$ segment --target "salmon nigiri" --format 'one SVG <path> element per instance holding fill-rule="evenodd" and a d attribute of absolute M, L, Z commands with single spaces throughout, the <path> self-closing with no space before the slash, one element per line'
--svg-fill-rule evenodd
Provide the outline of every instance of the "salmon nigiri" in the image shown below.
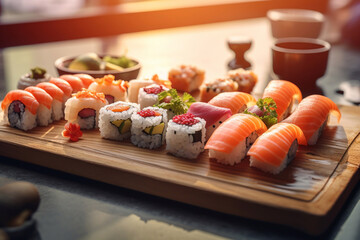
<path fill-rule="evenodd" d="M 84 89 L 84 85 L 82 81 L 79 77 L 72 75 L 61 75 L 60 78 L 68 82 L 71 86 L 73 90 L 73 93 L 75 93 L 82 90 L 83 87 Z"/>
<path fill-rule="evenodd" d="M 283 170 L 288 164 L 295 157 L 298 146 L 298 144 L 303 145 L 307 145 L 306 139 L 301 129 L 297 126 L 293 124 L 285 123 L 279 123 L 274 125 L 266 132 L 258 138 L 250 149 L 247 154 L 250 156 L 250 166 L 256 167 L 266 172 L 269 172 L 273 174 L 277 174 Z"/>
<path fill-rule="evenodd" d="M 46 126 L 50 123 L 52 123 L 51 112 L 52 114 L 52 106 L 53 98 L 44 90 L 38 87 L 35 87 L 32 86 L 25 88 L 25 91 L 30 92 L 36 99 L 39 103 L 39 107 L 37 113 L 37 124 L 40 126 Z"/>
<path fill-rule="evenodd" d="M 213 98 L 208 102 L 210 104 L 218 107 L 229 108 L 232 112 L 232 114 L 234 114 L 242 112 L 247 108 L 247 105 L 252 105 L 256 103 L 256 99 L 251 95 L 247 93 L 241 92 L 224 92 L 219 94 Z"/>
<path fill-rule="evenodd" d="M 340 120 L 341 114 L 336 104 L 330 99 L 324 96 L 320 95 L 311 95 L 303 99 L 299 105 L 294 113 L 288 118 L 281 122 L 292 123 L 300 127 L 304 134 L 307 140 L 308 145 L 315 145 L 322 131 L 327 124 L 328 116 L 331 112 L 337 117 L 338 123 Z"/>
<path fill-rule="evenodd" d="M 293 104 L 293 100 L 296 99 L 299 103 L 302 99 L 302 95 L 300 89 L 294 84 L 288 81 L 282 80 L 271 80 L 267 86 L 264 91 L 263 98 L 270 97 L 274 100 L 277 106 L 276 112 L 277 112 L 279 122 L 284 119 L 290 115 Z"/>
<path fill-rule="evenodd" d="M 49 82 L 54 84 L 58 87 L 64 92 L 63 101 L 63 108 L 66 101 L 71 97 L 73 90 L 70 84 L 66 81 L 60 78 L 51 78 Z"/>
<path fill-rule="evenodd" d="M 204 149 L 209 149 L 209 157 L 214 158 L 220 163 L 233 165 L 240 162 L 246 155 L 250 147 L 257 138 L 260 135 L 265 132 L 267 128 L 263 121 L 256 117 L 248 114 L 244 114 L 240 113 L 234 115 L 229 118 L 217 128 L 208 141 Z"/>
<path fill-rule="evenodd" d="M 78 77 L 82 81 L 84 88 L 88 88 L 90 84 L 94 82 L 94 78 L 91 76 L 87 74 L 74 74 L 74 76 Z"/>
<path fill-rule="evenodd" d="M 55 121 L 59 120 L 64 117 L 63 108 L 63 98 L 64 92 L 58 87 L 55 84 L 47 82 L 43 82 L 38 84 L 37 87 L 41 88 L 47 92 L 53 99 L 52 106 L 52 119 Z"/>
<path fill-rule="evenodd" d="M 22 90 L 13 90 L 8 92 L 1 104 L 1 107 L 4 112 L 4 120 L 12 127 L 18 128 L 26 131 L 36 127 L 36 115 L 39 105 L 39 103 L 34 96 L 30 93 L 26 91 Z"/>

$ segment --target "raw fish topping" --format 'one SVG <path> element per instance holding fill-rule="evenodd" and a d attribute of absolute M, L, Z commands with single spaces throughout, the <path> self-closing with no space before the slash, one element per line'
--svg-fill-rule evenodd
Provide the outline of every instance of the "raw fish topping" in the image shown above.
<path fill-rule="evenodd" d="M 185 113 L 187 114 L 178 115 L 172 118 L 173 122 L 177 123 L 178 124 L 191 126 L 199 122 L 199 121 L 197 118 L 196 120 L 194 115 L 190 113 Z"/>
<path fill-rule="evenodd" d="M 67 123 L 64 128 L 66 129 L 62 131 L 62 136 L 65 137 L 69 137 L 71 141 L 75 142 L 79 140 L 79 139 L 82 135 L 82 130 L 81 132 L 79 124 L 75 123 Z"/>
<path fill-rule="evenodd" d="M 110 106 L 105 109 L 110 110 L 114 112 L 119 112 L 128 111 L 126 110 L 130 109 L 130 107 L 126 105 L 122 105 L 118 106 Z"/>
<path fill-rule="evenodd" d="M 142 89 L 148 94 L 159 94 L 161 92 L 165 91 L 164 87 L 160 85 L 160 86 L 146 88 Z"/>
<path fill-rule="evenodd" d="M 104 103 L 106 103 L 105 95 L 102 93 L 98 93 L 94 91 L 86 89 L 83 88 L 82 91 L 80 91 L 73 95 L 77 98 L 93 98 L 102 101 Z"/>
<path fill-rule="evenodd" d="M 138 112 L 137 112 L 140 116 L 146 118 L 144 117 L 149 117 L 160 116 L 161 114 L 157 112 L 150 109 L 145 109 L 147 110 L 142 110 Z"/>

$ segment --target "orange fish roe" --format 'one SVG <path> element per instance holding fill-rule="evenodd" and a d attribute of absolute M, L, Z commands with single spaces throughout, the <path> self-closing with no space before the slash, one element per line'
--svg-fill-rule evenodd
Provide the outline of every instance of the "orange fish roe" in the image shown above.
<path fill-rule="evenodd" d="M 105 109 L 110 110 L 114 112 L 121 112 L 126 111 L 131 107 L 124 105 L 120 105 L 122 106 L 110 106 Z"/>
<path fill-rule="evenodd" d="M 69 137 L 71 141 L 75 142 L 79 140 L 79 139 L 82 135 L 82 130 L 81 132 L 79 124 L 75 123 L 68 123 L 64 125 L 65 130 L 62 131 L 62 136 L 65 137 Z"/>
<path fill-rule="evenodd" d="M 92 90 L 87 89 L 83 88 L 82 90 L 72 95 L 75 96 L 77 98 L 93 98 L 99 100 L 100 100 L 104 103 L 106 103 L 105 95 L 102 93 L 98 93 Z"/>
<path fill-rule="evenodd" d="M 156 84 L 165 86 L 167 88 L 171 89 L 172 87 L 171 88 L 172 84 L 171 81 L 167 80 L 163 80 L 159 79 L 158 75 L 157 74 L 153 75 L 153 76 L 151 80 L 155 82 Z"/>
<path fill-rule="evenodd" d="M 100 85 L 104 84 L 105 85 L 114 85 L 119 87 L 122 91 L 126 91 L 129 86 L 129 83 L 125 81 L 121 80 L 115 80 L 115 76 L 113 75 L 105 75 L 103 78 L 99 78 L 95 79 L 95 82 Z"/>

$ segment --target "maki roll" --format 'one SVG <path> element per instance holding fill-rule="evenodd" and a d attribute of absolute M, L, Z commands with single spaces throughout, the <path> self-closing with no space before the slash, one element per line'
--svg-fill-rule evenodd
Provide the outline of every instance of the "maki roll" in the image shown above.
<path fill-rule="evenodd" d="M 138 112 L 133 113 L 131 117 L 132 124 L 131 129 L 131 142 L 135 145 L 142 148 L 146 148 L 153 149 L 161 147 L 165 142 L 165 135 L 167 124 L 167 117 L 166 110 L 160 108 L 154 107 L 148 107 Z"/>
<path fill-rule="evenodd" d="M 115 77 L 112 75 L 107 75 L 102 78 L 97 78 L 93 83 L 92 82 L 88 88 L 90 90 L 96 91 L 96 92 L 105 94 L 105 97 L 109 104 L 119 101 L 126 101 L 126 92 L 128 87 L 128 83 L 124 81 L 120 80 L 115 80 Z"/>
<path fill-rule="evenodd" d="M 237 83 L 231 79 L 227 78 L 217 78 L 212 81 L 206 82 L 200 87 L 200 101 L 203 102 L 208 102 L 214 97 L 223 92 L 232 92 L 237 91 L 238 87 Z"/>
<path fill-rule="evenodd" d="M 55 84 L 47 82 L 44 82 L 39 84 L 38 83 L 37 87 L 41 88 L 47 92 L 53 99 L 52 106 L 52 119 L 55 121 L 62 119 L 64 117 L 63 106 L 64 96 L 64 92 L 58 87 Z"/>
<path fill-rule="evenodd" d="M 158 102 L 158 94 L 164 91 L 167 91 L 168 89 L 161 85 L 153 84 L 151 85 L 146 87 L 140 88 L 138 98 L 138 102 L 140 105 L 140 109 L 142 109 L 146 107 L 152 106 Z"/>
<path fill-rule="evenodd" d="M 100 133 L 103 138 L 122 141 L 122 140 L 129 139 L 131 135 L 131 124 L 132 126 L 131 116 L 134 112 L 138 112 L 140 110 L 138 104 L 119 101 L 112 104 L 104 106 L 100 110 L 99 123 L 99 127 Z"/>
<path fill-rule="evenodd" d="M 204 151 L 205 137 L 206 132 L 205 125 L 206 124 L 204 119 L 196 117 L 190 113 L 185 113 L 187 114 L 178 115 L 169 121 L 167 130 L 166 135 L 166 151 L 176 156 L 191 159 L 197 158 L 200 153 Z"/>
<path fill-rule="evenodd" d="M 65 120 L 72 123 L 78 123 L 81 129 L 90 129 L 97 128 L 98 126 L 99 112 L 101 108 L 108 104 L 103 93 L 98 93 L 87 89 L 83 89 L 83 90 L 73 95 L 73 97 L 68 100 L 65 104 Z"/>
<path fill-rule="evenodd" d="M 258 78 L 256 74 L 253 71 L 249 70 L 245 70 L 242 68 L 238 68 L 240 69 L 231 70 L 227 73 L 227 77 L 231 79 L 236 82 L 237 82 L 238 86 L 237 92 L 238 91 L 244 92 L 248 93 L 251 93 L 258 80 Z"/>
<path fill-rule="evenodd" d="M 199 102 L 194 102 L 190 107 L 188 111 L 188 113 L 190 113 L 197 117 L 199 117 L 205 120 L 206 122 L 206 141 L 207 141 L 220 124 L 221 124 L 232 115 L 231 110 L 227 108 L 224 108 L 211 105 L 207 103 Z"/>
<path fill-rule="evenodd" d="M 48 126 L 48 124 L 52 123 L 52 116 L 51 118 L 52 112 L 52 106 L 53 98 L 44 90 L 38 87 L 36 87 L 30 86 L 25 89 L 25 91 L 30 92 L 36 99 L 39 103 L 39 107 L 37 111 L 37 125 L 42 126 Z"/>
<path fill-rule="evenodd" d="M 36 114 L 39 107 L 39 103 L 33 95 L 29 92 L 22 90 L 12 90 L 7 94 L 1 104 L 1 107 L 4 112 L 4 120 L 12 127 L 20 129 L 26 131 L 36 127 L 37 124 L 36 119 Z"/>
<path fill-rule="evenodd" d="M 187 92 L 191 92 L 198 89 L 202 84 L 205 78 L 205 72 L 202 70 L 197 68 L 197 67 L 189 65 L 181 65 L 177 67 L 170 70 L 168 74 L 168 78 L 171 82 L 172 84 L 172 88 L 174 88 L 181 91 Z"/>
<path fill-rule="evenodd" d="M 209 149 L 209 157 L 217 160 L 219 163 L 233 165 L 240 162 L 244 158 L 245 158 L 248 151 L 257 138 L 259 136 L 267 130 L 267 128 L 263 121 L 256 117 L 248 114 L 239 113 L 234 115 L 229 118 L 217 128 L 208 141 L 204 149 Z"/>

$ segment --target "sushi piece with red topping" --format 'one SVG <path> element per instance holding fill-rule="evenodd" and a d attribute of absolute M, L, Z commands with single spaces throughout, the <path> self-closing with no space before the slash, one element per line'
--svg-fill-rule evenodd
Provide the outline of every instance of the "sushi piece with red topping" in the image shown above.
<path fill-rule="evenodd" d="M 166 151 L 176 156 L 191 159 L 197 158 L 200 153 L 204 151 L 205 138 L 206 132 L 205 125 L 206 123 L 204 119 L 197 117 L 190 113 L 174 116 L 169 122 L 166 134 Z"/>
<path fill-rule="evenodd" d="M 169 89 L 161 85 L 153 84 L 151 85 L 146 87 L 140 88 L 138 98 L 138 102 L 140 105 L 140 109 L 142 109 L 146 107 L 152 106 L 158 102 L 158 94 L 164 91 L 166 91 Z"/>

